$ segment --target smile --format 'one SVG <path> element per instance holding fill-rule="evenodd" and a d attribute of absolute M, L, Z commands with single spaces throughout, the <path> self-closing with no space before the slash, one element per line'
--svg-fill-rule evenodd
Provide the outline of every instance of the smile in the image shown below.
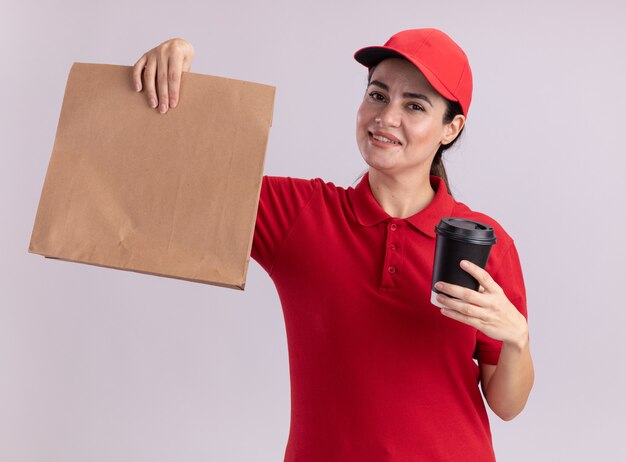
<path fill-rule="evenodd" d="M 381 143 L 385 143 L 393 145 L 401 145 L 400 141 L 394 140 L 391 139 L 385 136 L 378 134 L 374 134 L 370 132 L 369 134 L 372 139 L 376 141 Z"/>

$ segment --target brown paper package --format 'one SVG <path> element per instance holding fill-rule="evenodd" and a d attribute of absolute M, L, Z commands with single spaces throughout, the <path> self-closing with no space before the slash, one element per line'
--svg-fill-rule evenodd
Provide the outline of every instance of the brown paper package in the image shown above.
<path fill-rule="evenodd" d="M 148 106 L 144 93 L 137 93 L 132 87 L 132 68 L 128 66 L 74 63 L 69 74 L 55 140 L 32 233 L 29 252 L 53 258 L 240 289 L 244 289 L 251 248 L 267 143 L 272 117 L 275 88 L 267 85 L 192 73 L 182 73 L 180 104 L 163 115 Z"/>

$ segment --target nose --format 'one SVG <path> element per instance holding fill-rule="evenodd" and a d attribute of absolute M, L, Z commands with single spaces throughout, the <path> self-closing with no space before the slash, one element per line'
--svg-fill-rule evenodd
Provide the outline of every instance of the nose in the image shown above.
<path fill-rule="evenodd" d="M 398 108 L 393 104 L 387 104 L 380 112 L 374 120 L 381 126 L 386 127 L 396 127 L 400 126 L 401 120 L 400 108 Z"/>

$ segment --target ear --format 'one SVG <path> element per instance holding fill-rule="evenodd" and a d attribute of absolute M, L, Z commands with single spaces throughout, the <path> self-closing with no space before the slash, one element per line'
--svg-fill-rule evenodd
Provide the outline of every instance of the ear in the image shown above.
<path fill-rule="evenodd" d="M 456 115 L 450 123 L 446 124 L 444 129 L 443 136 L 441 143 L 444 145 L 451 143 L 459 134 L 463 127 L 465 123 L 465 116 L 461 115 Z"/>

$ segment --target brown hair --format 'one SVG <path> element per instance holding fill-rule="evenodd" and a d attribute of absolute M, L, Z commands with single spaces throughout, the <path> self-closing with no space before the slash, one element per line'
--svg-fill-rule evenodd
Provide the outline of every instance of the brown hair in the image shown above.
<path fill-rule="evenodd" d="M 442 156 L 445 151 L 454 145 L 464 131 L 464 126 L 454 140 L 447 144 L 441 144 L 438 149 L 434 157 L 431 165 L 430 174 L 439 177 L 443 179 L 450 195 L 452 195 L 445 168 Z M 444 98 L 447 106 L 443 118 L 443 122 L 446 124 L 450 123 L 456 115 L 463 115 L 462 109 L 459 103 Z"/>

